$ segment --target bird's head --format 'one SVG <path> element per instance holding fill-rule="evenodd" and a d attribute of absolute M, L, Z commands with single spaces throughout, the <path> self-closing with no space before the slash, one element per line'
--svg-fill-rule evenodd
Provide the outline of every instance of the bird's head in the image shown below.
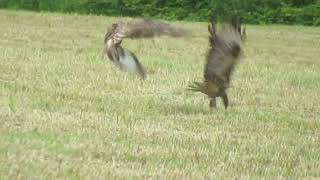
<path fill-rule="evenodd" d="M 114 25 L 113 23 L 109 29 L 108 28 L 106 35 L 105 33 L 105 37 L 104 41 L 106 45 L 110 47 L 112 46 L 116 46 L 120 45 L 122 41 L 122 37 L 119 34 L 117 29 L 119 25 L 116 22 Z"/>

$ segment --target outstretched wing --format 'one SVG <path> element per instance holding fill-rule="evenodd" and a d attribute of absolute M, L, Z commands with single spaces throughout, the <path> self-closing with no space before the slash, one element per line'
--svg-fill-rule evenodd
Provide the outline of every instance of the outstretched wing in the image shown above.
<path fill-rule="evenodd" d="M 118 37 L 122 39 L 126 38 L 130 38 L 134 39 L 139 38 L 149 38 L 166 35 L 168 36 L 175 37 L 182 37 L 188 35 L 187 31 L 183 29 L 164 22 L 153 20 L 141 20 L 143 21 L 131 22 L 119 22 L 112 25 L 112 28 L 109 28 L 109 33 L 107 33 L 106 39 L 111 34 Z M 110 34 L 110 30 L 112 31 Z"/>
<path fill-rule="evenodd" d="M 109 59 L 113 61 L 119 67 L 124 70 L 137 73 L 142 77 L 145 77 L 145 73 L 141 64 L 135 55 L 131 51 L 127 50 L 125 56 L 120 56 L 120 53 L 124 51 L 125 49 L 121 47 L 121 43 L 123 39 L 128 38 L 134 39 L 141 38 L 149 38 L 166 35 L 173 37 L 182 37 L 188 35 L 187 31 L 181 28 L 173 26 L 167 23 L 151 20 L 141 20 L 143 21 L 131 22 L 120 22 L 112 24 L 109 28 L 105 36 L 105 48 L 104 53 L 108 55 Z M 131 67 L 141 67 L 139 68 L 133 68 L 138 71 L 133 71 Z"/>

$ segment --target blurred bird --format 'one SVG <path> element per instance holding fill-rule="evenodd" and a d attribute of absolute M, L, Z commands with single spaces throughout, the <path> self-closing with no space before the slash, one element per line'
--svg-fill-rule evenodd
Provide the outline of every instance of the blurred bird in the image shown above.
<path fill-rule="evenodd" d="M 112 24 L 108 29 L 104 41 L 105 45 L 104 54 L 108 54 L 107 55 L 111 61 L 113 61 L 116 66 L 123 70 L 138 74 L 143 80 L 146 76 L 145 71 L 142 65 L 134 53 L 127 49 L 122 47 L 121 44 L 122 40 L 126 38 L 136 39 L 141 38 L 151 38 L 165 35 L 173 37 L 182 37 L 188 35 L 187 31 L 181 28 L 173 26 L 167 23 L 162 22 L 153 20 L 141 20 L 143 21 L 131 22 L 120 22 Z"/>
<path fill-rule="evenodd" d="M 208 26 L 208 30 L 210 34 L 209 39 L 210 48 L 206 58 L 206 63 L 204 71 L 204 82 L 195 82 L 189 86 L 189 90 L 196 92 L 200 92 L 206 94 L 210 99 L 210 107 L 216 107 L 216 98 L 221 97 L 226 110 L 229 104 L 228 96 L 226 91 L 230 84 L 230 78 L 234 69 L 235 65 L 237 64 L 243 53 L 243 44 L 242 44 L 246 37 L 246 33 L 245 29 L 242 29 L 239 18 L 233 18 L 228 22 L 224 22 L 217 25 L 215 20 L 212 20 L 211 25 Z"/>

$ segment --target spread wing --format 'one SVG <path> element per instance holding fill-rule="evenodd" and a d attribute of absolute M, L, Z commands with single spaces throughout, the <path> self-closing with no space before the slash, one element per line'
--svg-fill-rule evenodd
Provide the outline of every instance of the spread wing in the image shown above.
<path fill-rule="evenodd" d="M 136 56 L 131 51 L 124 48 L 121 45 L 122 40 L 126 38 L 134 39 L 143 38 L 149 38 L 161 36 L 179 37 L 183 37 L 188 35 L 187 31 L 183 29 L 164 22 L 151 20 L 141 20 L 143 21 L 131 22 L 120 22 L 112 24 L 108 29 L 104 39 L 105 45 L 104 53 L 108 56 L 111 61 L 115 62 L 116 65 L 121 69 L 136 73 L 140 75 L 143 79 L 145 76 L 144 68 L 143 67 Z M 124 54 L 121 52 L 131 52 Z M 133 67 L 141 67 L 139 68 L 131 68 Z"/>
<path fill-rule="evenodd" d="M 149 38 L 166 35 L 168 36 L 175 37 L 180 37 L 187 36 L 188 32 L 187 31 L 183 29 L 164 22 L 153 20 L 141 20 L 143 21 L 131 22 L 119 22 L 114 24 L 113 23 L 111 28 L 109 28 L 108 32 L 106 35 L 105 39 L 111 38 L 110 37 L 110 35 L 115 36 L 120 39 L 129 38 L 135 39 L 138 38 Z"/>

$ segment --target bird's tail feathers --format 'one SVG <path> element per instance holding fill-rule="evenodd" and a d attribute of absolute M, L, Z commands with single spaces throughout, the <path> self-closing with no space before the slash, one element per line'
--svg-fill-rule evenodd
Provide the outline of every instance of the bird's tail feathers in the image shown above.
<path fill-rule="evenodd" d="M 200 92 L 209 96 L 209 97 L 213 97 L 219 90 L 219 89 L 218 85 L 211 82 L 210 81 L 200 82 L 195 81 L 193 84 L 189 85 L 187 90 L 195 92 Z"/>

